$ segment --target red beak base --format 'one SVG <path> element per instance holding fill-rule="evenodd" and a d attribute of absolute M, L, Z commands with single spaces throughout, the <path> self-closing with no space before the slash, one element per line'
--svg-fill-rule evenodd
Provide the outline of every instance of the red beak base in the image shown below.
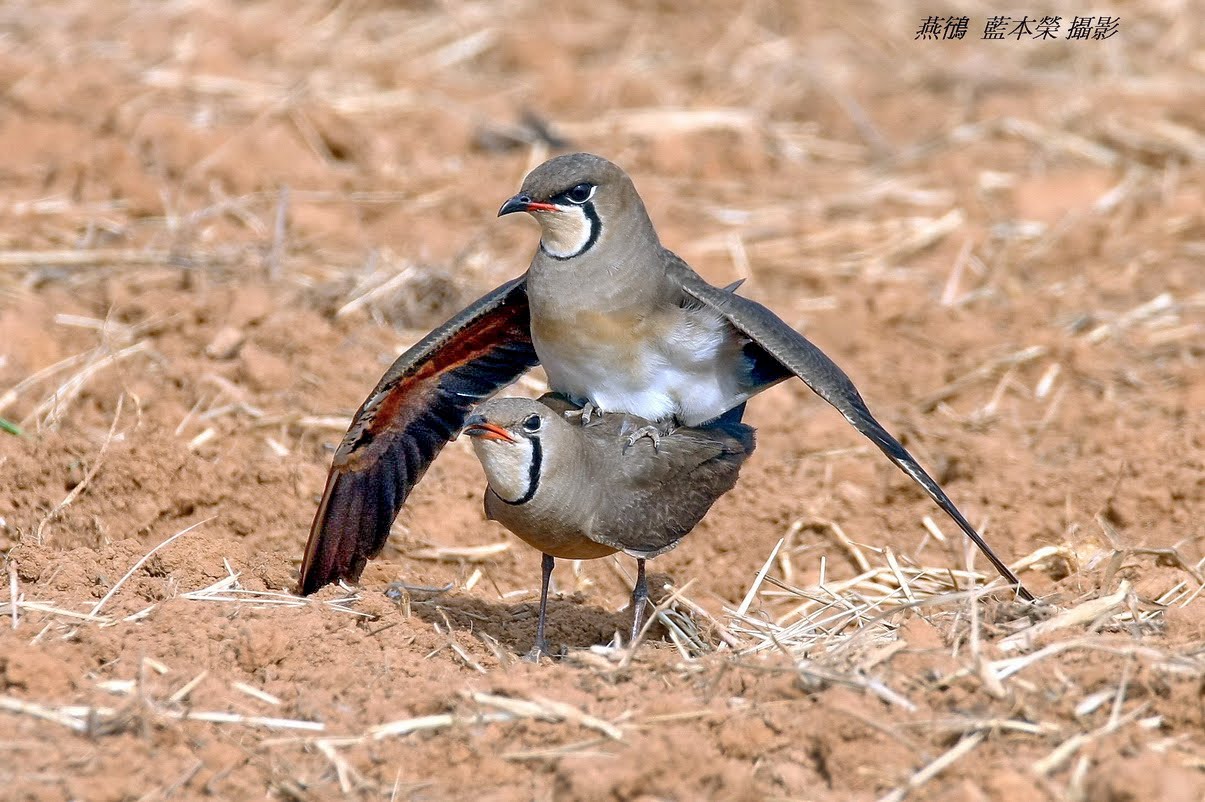
<path fill-rule="evenodd" d="M 498 216 L 519 212 L 533 213 L 538 212 L 555 212 L 559 211 L 555 204 L 535 201 L 525 194 L 519 194 L 507 200 L 499 210 Z"/>
<path fill-rule="evenodd" d="M 516 441 L 504 428 L 493 423 L 486 421 L 476 420 L 471 422 L 463 428 L 462 433 L 471 437 L 512 443 Z"/>

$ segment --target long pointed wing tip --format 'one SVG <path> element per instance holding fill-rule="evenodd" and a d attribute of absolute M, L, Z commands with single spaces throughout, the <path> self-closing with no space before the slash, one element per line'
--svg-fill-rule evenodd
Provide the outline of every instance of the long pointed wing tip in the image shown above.
<path fill-rule="evenodd" d="M 341 520 L 349 516 L 334 513 L 335 508 L 346 508 L 349 493 L 354 498 L 363 488 L 349 488 L 346 474 L 332 470 L 311 527 L 299 573 L 297 587 L 300 595 L 306 596 L 340 580 L 357 581 L 366 563 L 363 540 L 367 534 L 361 529 L 359 516 L 353 516 L 354 526 L 341 526 Z M 370 530 L 366 537 L 373 537 Z"/>
<path fill-rule="evenodd" d="M 357 541 L 348 541 L 344 533 L 335 532 L 331 534 L 323 522 L 322 528 L 317 524 L 321 519 L 317 517 L 303 562 L 298 574 L 297 593 L 302 596 L 309 596 L 326 586 L 341 581 L 358 582 L 368 558 L 363 554 Z"/>
<path fill-rule="evenodd" d="M 294 593 L 299 596 L 307 596 L 311 595 L 329 582 L 324 581 L 317 581 L 316 577 L 311 573 L 307 572 L 303 569 L 299 574 Z"/>
<path fill-rule="evenodd" d="M 307 549 L 306 557 L 299 571 L 296 589 L 297 594 L 303 596 L 309 596 L 327 585 L 338 581 L 341 577 L 339 572 L 335 570 L 329 565 L 316 565 Z"/>
<path fill-rule="evenodd" d="M 1038 599 L 1027 589 L 1020 579 L 1009 571 L 1009 575 L 1004 577 L 1009 582 L 1017 597 L 1026 602 L 1031 603 L 1037 603 Z"/>
<path fill-rule="evenodd" d="M 327 586 L 342 581 L 357 582 L 364 566 L 364 561 L 360 559 L 358 567 L 354 566 L 349 570 L 340 571 L 329 568 L 325 571 L 309 570 L 304 565 L 299 574 L 295 594 L 302 596 L 309 596 Z"/>

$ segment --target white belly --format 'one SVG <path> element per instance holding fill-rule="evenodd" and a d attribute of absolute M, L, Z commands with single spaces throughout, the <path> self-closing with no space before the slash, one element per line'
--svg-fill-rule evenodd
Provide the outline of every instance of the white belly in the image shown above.
<path fill-rule="evenodd" d="M 747 399 L 747 367 L 730 328 L 717 314 L 700 310 L 675 309 L 660 320 L 623 320 L 594 313 L 581 315 L 574 321 L 559 321 L 552 326 L 533 321 L 533 340 L 552 389 L 592 403 L 602 411 L 625 412 L 656 421 L 674 417 L 686 425 L 698 425 L 719 415 Z"/>

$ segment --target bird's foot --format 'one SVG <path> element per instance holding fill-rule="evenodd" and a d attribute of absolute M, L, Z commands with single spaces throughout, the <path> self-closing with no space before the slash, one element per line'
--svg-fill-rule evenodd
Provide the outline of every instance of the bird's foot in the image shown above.
<path fill-rule="evenodd" d="M 637 558 L 637 578 L 633 588 L 631 603 L 633 618 L 631 629 L 630 645 L 633 649 L 638 641 L 641 633 L 645 608 L 649 603 L 648 598 L 648 589 L 645 566 L 647 560 Z"/>
<path fill-rule="evenodd" d="M 625 453 L 641 439 L 646 437 L 652 441 L 654 451 L 659 451 L 661 438 L 661 432 L 659 428 L 653 425 L 646 425 L 639 428 L 630 434 L 627 439 L 623 451 Z"/>
<path fill-rule="evenodd" d="M 602 410 L 587 400 L 578 410 L 568 410 L 564 412 L 564 418 L 569 419 L 576 418 L 580 420 L 580 424 L 584 427 L 600 423 L 603 415 Z"/>
<path fill-rule="evenodd" d="M 639 427 L 628 436 L 623 450 L 624 454 L 641 439 L 646 438 L 652 441 L 654 452 L 659 451 L 662 437 L 671 435 L 675 428 L 674 423 L 671 421 L 660 425 L 652 424 Z"/>
<path fill-rule="evenodd" d="M 533 646 L 530 651 L 523 656 L 524 661 L 539 664 L 541 657 L 552 657 L 548 644 L 546 640 L 538 640 Z"/>
<path fill-rule="evenodd" d="M 634 645 L 639 640 L 641 632 L 643 628 L 645 607 L 647 603 L 647 599 L 634 600 L 631 605 L 633 613 L 630 635 L 629 645 Z"/>

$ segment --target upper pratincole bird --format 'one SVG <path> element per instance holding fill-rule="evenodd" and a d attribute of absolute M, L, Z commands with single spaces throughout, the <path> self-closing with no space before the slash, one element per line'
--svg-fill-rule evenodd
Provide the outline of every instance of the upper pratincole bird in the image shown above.
<path fill-rule="evenodd" d="M 816 346 L 759 303 L 707 283 L 679 257 L 663 247 L 632 181 L 618 166 L 598 156 L 580 153 L 553 158 L 533 170 L 498 213 L 528 212 L 540 223 L 542 240 L 527 272 L 480 298 L 399 357 L 361 406 L 335 455 L 303 559 L 299 589 L 306 594 L 339 579 L 357 580 L 367 560 L 380 552 L 402 503 L 442 446 L 460 429 L 473 406 L 539 363 L 545 368 L 551 389 L 602 410 L 692 426 L 738 409 L 749 397 L 793 375 L 801 379 L 916 482 L 951 517 L 1025 600 L 1034 599 L 908 451 L 876 420 L 846 374 Z"/>
<path fill-rule="evenodd" d="M 477 406 L 462 431 L 469 436 L 489 482 L 484 497 L 485 513 L 544 554 L 540 605 L 535 646 L 529 656 L 549 653 L 545 632 L 548 586 L 555 559 L 594 559 L 622 551 L 637 558 L 637 579 L 633 590 L 631 640 L 635 643 L 648 594 L 644 561 L 671 550 L 700 521 L 715 501 L 735 485 L 740 468 L 755 448 L 754 429 L 738 422 L 720 421 L 703 428 L 680 427 L 660 437 L 656 443 L 630 436 L 650 422 L 621 414 L 607 414 L 587 425 L 569 422 L 564 415 L 572 406 L 551 394 L 541 399 L 495 398 Z"/>

